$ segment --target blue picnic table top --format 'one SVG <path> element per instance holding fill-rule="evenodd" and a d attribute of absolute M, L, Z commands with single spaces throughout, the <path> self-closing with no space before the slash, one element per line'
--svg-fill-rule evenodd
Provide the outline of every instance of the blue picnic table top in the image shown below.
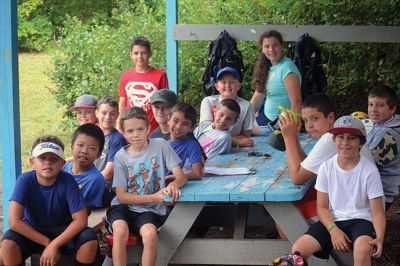
<path fill-rule="evenodd" d="M 290 180 L 287 169 L 286 153 L 273 149 L 267 142 L 269 136 L 258 136 L 253 138 L 255 144 L 254 147 L 244 148 L 233 148 L 230 153 L 219 155 L 206 162 L 206 167 L 218 167 L 227 170 L 230 168 L 245 168 L 252 169 L 254 173 L 237 175 L 206 175 L 200 180 L 190 180 L 181 190 L 183 195 L 179 198 L 179 202 L 275 202 L 294 201 L 302 199 L 307 190 L 311 186 L 311 182 L 301 185 L 294 185 Z M 305 134 L 300 134 L 300 143 L 307 154 L 310 151 L 316 142 Z M 271 157 L 263 156 L 248 156 L 248 152 L 255 154 L 267 154 Z"/>

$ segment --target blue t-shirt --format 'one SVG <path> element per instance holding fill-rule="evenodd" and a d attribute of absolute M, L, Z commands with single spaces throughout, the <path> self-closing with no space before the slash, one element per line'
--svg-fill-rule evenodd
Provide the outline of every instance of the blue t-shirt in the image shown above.
<path fill-rule="evenodd" d="M 127 145 L 128 143 L 124 136 L 115 129 L 112 132 L 105 136 L 105 142 L 103 150 L 101 155 L 100 158 L 95 160 L 94 163 L 95 167 L 100 171 L 104 170 L 108 162 L 114 162 L 114 158 L 116 153 L 123 147 Z M 112 181 L 107 181 L 106 186 L 110 189 L 112 185 Z"/>
<path fill-rule="evenodd" d="M 123 147 L 128 144 L 128 143 L 124 136 L 115 129 L 112 132 L 107 135 L 105 135 L 105 142 L 103 150 L 101 155 L 99 159 L 95 160 L 94 164 L 98 170 L 102 171 L 105 167 L 108 162 L 114 162 L 114 158 L 116 153 Z"/>
<path fill-rule="evenodd" d="M 61 171 L 54 184 L 47 187 L 39 184 L 36 177 L 36 172 L 35 170 L 21 174 L 17 179 L 14 190 L 10 200 L 18 203 L 24 207 L 24 215 L 23 219 L 34 228 L 40 231 L 45 229 L 69 225 L 72 221 L 72 214 L 86 207 L 86 204 L 75 180 L 71 175 L 63 171 Z"/>
<path fill-rule="evenodd" d="M 271 67 L 268 74 L 268 78 L 266 86 L 266 99 L 265 103 L 264 112 L 267 118 L 272 121 L 276 119 L 276 118 L 281 112 L 278 108 L 279 104 L 280 105 L 286 108 L 291 108 L 291 105 L 288 93 L 284 81 L 288 74 L 293 73 L 297 75 L 300 83 L 301 81 L 301 76 L 299 71 L 294 62 L 285 56 L 279 61 L 279 62 Z"/>
<path fill-rule="evenodd" d="M 199 144 L 195 141 L 194 140 L 187 137 L 181 140 L 175 141 L 173 141 L 169 140 L 168 143 L 175 151 L 178 155 L 181 160 L 180 164 L 178 165 L 180 166 L 182 170 L 186 171 L 191 170 L 191 165 L 195 163 L 202 163 L 202 155 Z M 168 174 L 169 175 L 171 174 L 171 170 Z"/>
<path fill-rule="evenodd" d="M 90 170 L 82 174 L 76 175 L 72 173 L 73 162 L 69 162 L 64 165 L 63 170 L 71 174 L 74 178 L 77 183 L 86 202 L 88 207 L 102 207 L 102 198 L 105 186 L 105 182 L 103 176 L 99 170 L 93 166 Z"/>

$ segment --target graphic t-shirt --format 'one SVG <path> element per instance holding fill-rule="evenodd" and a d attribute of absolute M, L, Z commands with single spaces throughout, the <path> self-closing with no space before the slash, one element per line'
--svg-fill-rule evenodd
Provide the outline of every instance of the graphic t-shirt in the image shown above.
<path fill-rule="evenodd" d="M 127 188 L 128 192 L 140 195 L 154 194 L 165 186 L 165 174 L 167 169 L 171 170 L 180 163 L 180 159 L 174 150 L 169 146 L 165 140 L 157 138 L 158 139 L 150 139 L 148 147 L 143 151 L 135 154 L 129 153 L 126 150 L 128 146 L 122 149 L 116 154 L 114 162 L 114 171 L 113 188 L 122 187 Z M 154 203 L 147 203 L 149 204 L 137 205 L 128 205 L 129 209 L 136 212 L 141 212 L 150 211 L 162 215 L 166 215 L 166 206 Z M 110 205 L 118 205 L 119 203 L 116 196 L 112 201 Z"/>
<path fill-rule="evenodd" d="M 156 90 L 163 89 L 168 89 L 168 82 L 167 77 L 165 72 L 159 69 L 155 68 L 151 68 L 149 72 L 143 73 L 139 73 L 132 69 L 125 72 L 121 75 L 118 96 L 126 98 L 126 103 L 125 108 L 129 108 L 135 106 L 141 108 L 147 113 L 151 128 L 149 133 L 152 133 L 158 126 L 153 114 L 151 107 L 151 97 Z"/>
<path fill-rule="evenodd" d="M 213 122 L 207 121 L 202 121 L 199 125 L 194 131 L 195 136 L 198 140 L 201 146 L 207 155 L 208 159 L 210 159 L 220 154 L 225 153 L 230 151 L 231 147 L 231 137 L 228 131 L 224 131 L 212 128 Z"/>

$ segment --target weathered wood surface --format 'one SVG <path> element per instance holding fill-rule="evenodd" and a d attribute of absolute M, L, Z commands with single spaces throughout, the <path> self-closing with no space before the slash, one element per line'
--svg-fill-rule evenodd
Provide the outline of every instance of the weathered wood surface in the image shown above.
<path fill-rule="evenodd" d="M 181 202 L 252 202 L 275 201 L 291 201 L 300 200 L 309 188 L 310 184 L 300 185 L 295 185 L 291 183 L 287 172 L 286 153 L 275 150 L 267 144 L 267 136 L 254 137 L 255 146 L 250 148 L 233 148 L 231 152 L 227 154 L 220 155 L 207 162 L 207 166 L 225 168 L 230 168 L 247 167 L 255 170 L 254 174 L 222 176 L 205 176 L 201 180 L 193 181 L 189 181 L 182 189 L 182 197 L 178 200 Z M 316 142 L 308 137 L 304 134 L 301 137 L 301 143 L 306 152 L 310 150 Z M 262 155 L 267 154 L 271 156 L 247 156 L 249 152 L 257 153 Z"/>

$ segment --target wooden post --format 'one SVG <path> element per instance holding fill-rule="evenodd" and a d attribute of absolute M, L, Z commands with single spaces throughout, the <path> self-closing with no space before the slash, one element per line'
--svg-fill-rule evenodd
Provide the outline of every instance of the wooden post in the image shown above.
<path fill-rule="evenodd" d="M 16 177 L 21 173 L 21 158 L 20 135 L 19 91 L 18 74 L 18 54 L 17 31 L 17 1 L 13 0 L 2 0 L 0 3 L 0 87 L 0 101 L 1 153 L 2 171 L 1 175 L 2 181 L 2 197 L 4 226 L 4 230 L 8 230 L 8 214 L 9 200 L 14 188 Z"/>
<path fill-rule="evenodd" d="M 178 43 L 174 40 L 173 35 L 174 26 L 178 23 L 177 9 L 178 11 L 177 4 L 177 0 L 166 0 L 166 36 L 167 58 L 167 74 L 169 85 L 169 89 L 173 91 L 178 95 Z"/>

